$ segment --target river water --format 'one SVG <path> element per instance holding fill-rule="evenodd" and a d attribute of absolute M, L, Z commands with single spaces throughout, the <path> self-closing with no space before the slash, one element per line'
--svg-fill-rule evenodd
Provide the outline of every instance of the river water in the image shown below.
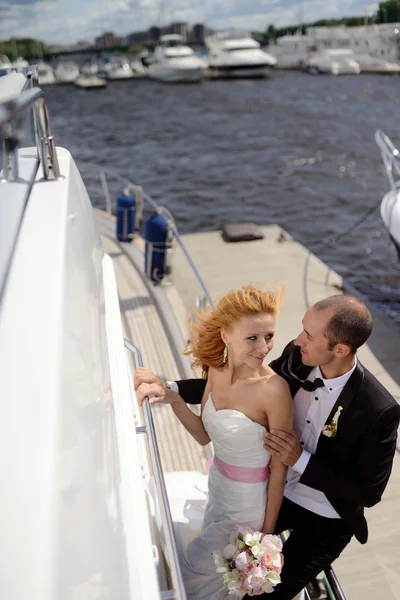
<path fill-rule="evenodd" d="M 382 223 L 378 207 L 359 227 L 336 242 L 329 241 L 351 229 L 378 205 L 389 186 L 374 135 L 376 128 L 382 128 L 395 143 L 399 143 L 400 82 L 398 77 L 366 75 L 342 77 L 312 76 L 301 73 L 276 71 L 269 79 L 250 81 L 207 81 L 199 85 L 166 85 L 144 80 L 114 82 L 105 89 L 90 92 L 67 86 L 48 86 L 45 93 L 56 143 L 72 151 L 95 206 L 104 206 L 99 179 L 99 166 L 110 167 L 129 179 L 141 184 L 151 196 L 171 210 L 181 233 L 215 229 L 227 222 L 277 223 L 338 272 L 400 326 L 400 264 L 395 250 Z M 121 192 L 121 186 L 110 180 L 113 196 Z"/>

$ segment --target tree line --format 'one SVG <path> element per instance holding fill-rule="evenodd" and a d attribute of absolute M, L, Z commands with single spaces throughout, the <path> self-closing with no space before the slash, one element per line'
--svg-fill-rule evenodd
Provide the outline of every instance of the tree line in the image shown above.
<path fill-rule="evenodd" d="M 305 33 L 305 30 L 310 27 L 325 26 L 329 27 L 340 26 L 354 27 L 369 24 L 396 23 L 400 22 L 400 0 L 387 0 L 378 4 L 378 10 L 372 17 L 358 16 L 349 17 L 338 19 L 321 19 L 311 23 L 306 23 L 287 26 L 281 28 L 277 28 L 273 25 L 269 25 L 264 32 L 253 32 L 253 36 L 259 41 L 263 43 L 267 43 L 285 35 L 292 35 L 297 32 Z"/>

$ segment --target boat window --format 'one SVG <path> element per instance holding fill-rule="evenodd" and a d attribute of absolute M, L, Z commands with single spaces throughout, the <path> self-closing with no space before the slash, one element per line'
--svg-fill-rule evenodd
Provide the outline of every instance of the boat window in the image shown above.
<path fill-rule="evenodd" d="M 231 52 L 235 51 L 254 50 L 258 49 L 258 47 L 252 46 L 240 46 L 242 47 L 237 47 L 225 48 L 225 51 Z"/>
<path fill-rule="evenodd" d="M 177 54 L 171 54 L 167 52 L 165 55 L 167 59 L 178 59 L 192 57 L 193 55 L 194 54 L 190 51 L 186 51 L 188 52 L 184 52 Z"/>

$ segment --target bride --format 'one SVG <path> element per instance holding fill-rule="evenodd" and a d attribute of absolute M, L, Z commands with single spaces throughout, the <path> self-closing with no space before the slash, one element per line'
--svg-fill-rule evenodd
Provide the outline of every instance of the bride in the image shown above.
<path fill-rule="evenodd" d="M 139 404 L 147 396 L 152 394 L 151 403 L 169 403 L 184 426 L 201 445 L 213 442 L 215 454 L 208 481 L 208 499 L 201 533 L 182 554 L 182 568 L 188 600 L 223 600 L 228 598 L 228 589 L 224 586 L 221 574 L 215 572 L 212 550 L 223 550 L 235 525 L 247 526 L 265 533 L 273 533 L 282 500 L 287 468 L 264 450 L 262 438 L 264 430 L 275 429 L 292 432 L 292 401 L 287 383 L 262 362 L 274 345 L 275 321 L 284 295 L 279 288 L 274 294 L 249 285 L 232 291 L 219 301 L 215 309 L 198 314 L 197 320 L 189 322 L 193 338 L 186 353 L 192 355 L 194 366 L 201 367 L 207 382 L 201 406 L 201 418 L 194 414 L 179 395 L 171 390 L 149 371 L 138 369 L 135 379 Z"/>

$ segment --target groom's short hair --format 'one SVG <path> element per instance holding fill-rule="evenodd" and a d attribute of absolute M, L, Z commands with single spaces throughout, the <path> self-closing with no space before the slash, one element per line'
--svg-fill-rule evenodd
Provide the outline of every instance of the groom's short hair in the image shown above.
<path fill-rule="evenodd" d="M 368 340 L 372 332 L 373 326 L 373 322 L 371 314 L 364 302 L 358 298 L 347 294 L 340 294 L 328 297 L 314 304 L 313 308 L 320 310 L 332 309 L 334 313 L 329 322 L 326 328 L 325 335 L 328 340 L 330 351 L 336 345 L 340 343 L 347 344 L 353 354 Z"/>

